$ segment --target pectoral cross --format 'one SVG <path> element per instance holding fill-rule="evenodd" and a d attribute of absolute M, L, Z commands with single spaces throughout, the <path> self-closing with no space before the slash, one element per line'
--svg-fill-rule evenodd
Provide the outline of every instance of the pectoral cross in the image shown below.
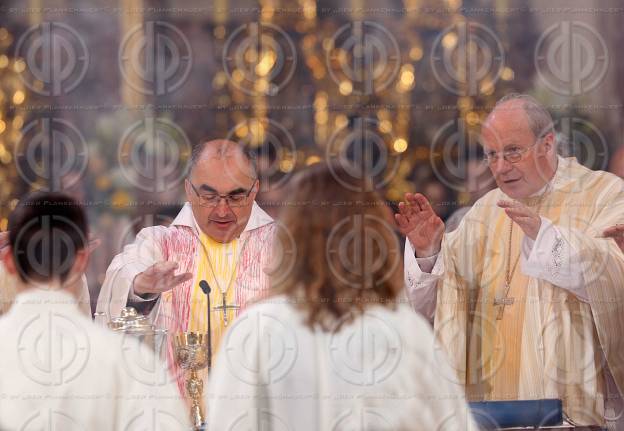
<path fill-rule="evenodd" d="M 505 297 L 503 298 L 495 298 L 494 301 L 494 306 L 496 306 L 500 307 L 498 310 L 497 317 L 496 315 L 496 320 L 500 320 L 502 319 L 505 308 L 505 306 L 509 305 L 513 305 L 514 301 L 514 298 L 511 298 Z"/>
<path fill-rule="evenodd" d="M 213 307 L 213 311 L 222 311 L 223 321 L 225 327 L 229 326 L 228 325 L 227 311 L 230 310 L 236 310 L 240 309 L 240 306 L 235 304 L 227 304 L 226 300 L 226 296 L 224 293 L 222 296 L 222 305 Z"/>

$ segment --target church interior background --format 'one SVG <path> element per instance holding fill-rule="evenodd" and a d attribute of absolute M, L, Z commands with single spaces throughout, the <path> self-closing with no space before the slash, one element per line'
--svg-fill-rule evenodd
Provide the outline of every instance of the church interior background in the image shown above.
<path fill-rule="evenodd" d="M 145 226 L 169 223 L 184 202 L 183 184 L 192 146 L 204 138 L 228 138 L 252 147 L 258 157 L 262 187 L 257 202 L 273 216 L 285 202 L 289 177 L 303 167 L 332 158 L 353 160 L 375 178 L 375 185 L 389 201 L 397 201 L 406 191 L 421 191 L 429 196 L 442 219 L 493 185 L 485 165 L 468 161 L 479 160 L 478 130 L 481 122 L 496 100 L 509 92 L 529 92 L 552 111 L 564 153 L 576 156 L 586 166 L 624 175 L 621 120 L 624 88 L 617 79 L 624 71 L 624 60 L 617 55 L 624 39 L 621 29 L 624 6 L 620 0 L 567 1 L 459 0 L 276 0 L 150 1 L 8 0 L 0 4 L 0 230 L 6 230 L 7 216 L 24 192 L 35 189 L 67 191 L 86 204 L 94 234 L 104 242 L 94 253 L 87 276 L 94 304 L 109 261 Z"/>

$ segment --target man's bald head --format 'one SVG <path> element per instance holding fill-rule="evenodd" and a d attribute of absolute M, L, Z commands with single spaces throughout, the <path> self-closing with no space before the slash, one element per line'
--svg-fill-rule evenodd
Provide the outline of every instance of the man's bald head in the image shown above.
<path fill-rule="evenodd" d="M 549 133 L 554 133 L 554 128 L 552 116 L 547 109 L 534 98 L 526 94 L 512 93 L 505 96 L 498 101 L 488 116 L 485 122 L 486 125 L 497 116 L 507 114 L 513 114 L 519 111 L 523 112 L 526 117 L 527 124 L 533 133 L 535 138 L 539 138 Z"/>
<path fill-rule="evenodd" d="M 204 140 L 192 149 L 190 162 L 189 177 L 200 160 L 213 159 L 223 162 L 230 161 L 234 161 L 237 165 L 246 164 L 249 171 L 249 175 L 252 179 L 256 177 L 256 160 L 255 155 L 242 145 L 232 141 L 224 139 L 218 139 L 214 140 Z"/>
<path fill-rule="evenodd" d="M 513 199 L 524 199 L 540 191 L 553 177 L 557 167 L 556 144 L 552 118 L 547 110 L 531 96 L 519 94 L 511 94 L 499 100 L 481 128 L 481 139 L 484 151 L 488 157 L 489 167 L 500 189 Z"/>

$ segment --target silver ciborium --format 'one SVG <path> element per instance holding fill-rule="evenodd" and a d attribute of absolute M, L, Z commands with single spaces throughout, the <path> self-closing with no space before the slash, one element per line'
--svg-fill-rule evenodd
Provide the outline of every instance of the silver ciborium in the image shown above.
<path fill-rule="evenodd" d="M 166 329 L 157 329 L 151 322 L 149 318 L 138 313 L 136 309 L 132 307 L 124 307 L 121 311 L 119 317 L 114 317 L 107 321 L 107 315 L 104 313 L 95 313 L 94 317 L 97 322 L 104 324 L 113 331 L 132 336 L 137 338 L 150 348 L 161 359 L 165 358 L 167 335 Z"/>
<path fill-rule="evenodd" d="M 193 427 L 198 430 L 202 428 L 205 418 L 202 404 L 203 382 L 197 372 L 207 367 L 209 363 L 208 338 L 207 333 L 189 332 L 178 333 L 174 337 L 174 355 L 176 364 L 181 368 L 188 372 L 185 385 L 187 393 L 191 402 L 191 419 Z"/>

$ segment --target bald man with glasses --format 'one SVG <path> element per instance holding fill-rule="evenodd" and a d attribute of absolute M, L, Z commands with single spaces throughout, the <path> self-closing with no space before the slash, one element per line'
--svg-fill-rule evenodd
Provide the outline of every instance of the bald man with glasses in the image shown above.
<path fill-rule="evenodd" d="M 118 316 L 127 304 L 146 302 L 151 305 L 149 315 L 158 327 L 166 329 L 173 334 L 190 331 L 205 333 L 208 329 L 207 297 L 199 283 L 205 280 L 210 288 L 210 325 L 212 338 L 213 354 L 217 353 L 223 333 L 248 302 L 262 295 L 269 285 L 266 269 L 270 262 L 275 225 L 271 217 L 254 202 L 260 186 L 253 157 L 236 143 L 224 140 L 215 140 L 201 143 L 193 149 L 189 174 L 185 181 L 186 203 L 169 227 L 157 226 L 142 229 L 135 241 L 114 258 L 106 273 L 106 278 L 98 299 L 98 311 L 108 319 Z"/>
<path fill-rule="evenodd" d="M 427 317 L 433 324 L 437 339 L 453 362 L 455 382 L 465 387 L 469 399 L 476 401 L 532 400 L 554 398 L 562 400 L 564 412 L 575 425 L 604 427 L 609 417 L 609 403 L 624 390 L 624 345 L 619 340 L 624 328 L 624 256 L 615 242 L 603 236 L 603 229 L 624 221 L 624 182 L 613 174 L 590 171 L 574 159 L 557 156 L 553 121 L 548 111 L 529 95 L 512 94 L 499 101 L 482 125 L 481 135 L 485 158 L 498 187 L 479 199 L 452 233 L 444 234 L 444 223 L 433 211 L 426 197 L 420 194 L 407 194 L 396 217 L 400 229 L 407 238 L 405 253 L 405 279 L 407 292 L 414 309 Z"/>

